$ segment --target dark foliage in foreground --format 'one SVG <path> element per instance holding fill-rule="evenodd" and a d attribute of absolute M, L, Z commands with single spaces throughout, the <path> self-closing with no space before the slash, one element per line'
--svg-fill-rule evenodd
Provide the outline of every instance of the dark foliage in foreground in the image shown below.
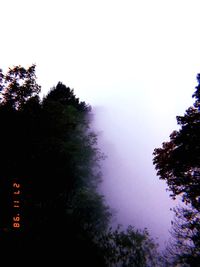
<path fill-rule="evenodd" d="M 173 261 L 172 264 L 176 264 L 180 263 L 184 266 L 200 266 L 200 74 L 197 75 L 198 84 L 193 95 L 195 99 L 193 106 L 188 108 L 183 116 L 177 116 L 177 122 L 180 127 L 180 131 L 174 131 L 170 136 L 170 141 L 163 143 L 161 148 L 154 149 L 154 162 L 157 172 L 161 179 L 165 180 L 171 193 L 171 197 L 175 199 L 177 196 L 181 196 L 182 200 L 186 206 L 175 208 L 175 219 L 172 226 L 172 235 L 175 240 L 169 245 L 168 254 Z"/>
<path fill-rule="evenodd" d="M 156 246 L 150 238 L 147 231 L 139 232 L 130 227 L 125 232 L 118 229 L 114 231 L 108 228 L 111 215 L 109 207 L 105 204 L 103 196 L 98 193 L 97 189 L 102 177 L 99 166 L 101 161 L 104 157 L 97 147 L 97 135 L 90 129 L 91 115 L 91 107 L 77 98 L 72 90 L 60 82 L 54 87 L 49 92 L 43 99 L 39 99 L 40 86 L 36 83 L 35 64 L 26 69 L 20 66 L 13 67 L 5 74 L 0 70 L 0 123 L 1 127 L 0 136 L 1 143 L 0 158 L 1 165 L 0 180 L 0 212 L 1 216 L 0 225 L 1 234 L 0 243 L 2 248 L 20 263 L 42 265 L 46 266 L 51 263 L 57 266 L 81 266 L 100 266 L 155 266 Z"/>

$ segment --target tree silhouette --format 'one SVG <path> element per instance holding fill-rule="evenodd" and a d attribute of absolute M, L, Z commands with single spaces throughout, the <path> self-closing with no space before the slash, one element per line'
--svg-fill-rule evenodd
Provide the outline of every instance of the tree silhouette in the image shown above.
<path fill-rule="evenodd" d="M 173 226 L 173 235 L 176 239 L 175 243 L 172 247 L 177 249 L 171 249 L 176 255 L 179 262 L 191 264 L 191 266 L 200 266 L 194 264 L 200 264 L 200 249 L 199 238 L 200 234 L 199 230 L 200 202 L 200 74 L 197 75 L 198 84 L 193 95 L 195 99 L 193 106 L 188 108 L 183 116 L 177 116 L 177 122 L 180 127 L 179 131 L 174 131 L 170 136 L 170 141 L 163 143 L 161 148 L 156 148 L 153 153 L 154 157 L 153 161 L 159 177 L 167 182 L 168 187 L 171 192 L 171 196 L 174 200 L 178 196 L 182 196 L 182 200 L 188 207 L 179 208 L 175 209 L 176 217 Z M 196 263 L 191 263 L 192 258 Z"/>
<path fill-rule="evenodd" d="M 168 266 L 174 266 L 179 265 L 187 267 L 190 266 L 199 266 L 200 258 L 200 220 L 199 213 L 197 210 L 187 207 L 183 207 L 179 206 L 174 209 L 175 215 L 172 223 L 172 227 L 171 231 L 172 239 L 168 243 L 165 253 L 165 257 L 170 265 Z"/>
<path fill-rule="evenodd" d="M 199 83 L 193 96 L 196 100 L 193 106 L 188 108 L 184 116 L 177 116 L 177 122 L 181 127 L 179 131 L 174 131 L 170 136 L 170 142 L 163 142 L 162 148 L 158 148 L 154 150 L 154 158 L 153 162 L 155 166 L 160 179 L 164 179 L 167 182 L 169 189 L 172 193 L 173 198 L 177 196 L 177 195 L 181 195 L 184 202 L 189 203 L 195 208 L 199 210 L 200 206 L 199 204 L 200 190 L 199 184 L 200 182 L 200 113 L 200 85 Z M 200 82 L 200 75 L 197 75 L 198 82 Z"/>
<path fill-rule="evenodd" d="M 6 75 L 1 70 L 1 91 L 0 120 L 2 128 L 0 134 L 1 144 L 0 158 L 2 163 L 0 177 L 2 201 L 0 205 L 2 217 L 0 227 L 5 234 L 1 244 L 5 247 L 10 250 L 12 246 L 15 251 L 22 254 L 26 253 L 37 261 L 41 258 L 58 258 L 63 259 L 67 252 L 69 259 L 75 264 L 78 255 L 82 257 L 82 261 L 89 266 L 98 266 L 95 257 L 101 262 L 97 247 L 93 241 L 94 235 L 107 227 L 110 215 L 109 208 L 105 205 L 103 197 L 97 193 L 97 187 L 101 179 L 98 163 L 103 157 L 97 146 L 97 136 L 90 128 L 90 117 L 91 107 L 78 99 L 72 90 L 59 82 L 41 101 L 39 97 L 40 87 L 36 82 L 35 67 L 34 65 L 26 69 L 19 66 L 10 69 Z M 12 197 L 12 184 L 17 181 L 23 189 L 20 201 L 20 229 L 13 229 L 12 224 L 13 212 Z"/>
<path fill-rule="evenodd" d="M 2 101 L 3 105 L 8 105 L 14 108 L 19 109 L 25 104 L 28 99 L 36 95 L 40 92 L 41 87 L 36 83 L 35 66 L 36 65 L 33 65 L 26 69 L 20 66 L 16 66 L 12 68 L 9 68 L 9 71 L 5 74 L 4 75 L 1 69 L 0 72 L 0 92 L 1 90 L 3 96 Z"/>
<path fill-rule="evenodd" d="M 13 67 L 5 74 L 0 70 L 0 121 L 1 125 L 0 138 L 1 142 L 0 159 L 1 163 L 0 182 L 0 230 L 2 234 L 0 240 L 0 245 L 16 259 L 27 266 L 26 257 L 30 259 L 32 264 L 45 266 L 51 264 L 62 266 L 63 262 L 68 266 L 80 266 L 80 261 L 82 266 L 95 267 L 112 266 L 116 263 L 126 266 L 147 266 L 154 262 L 151 258 L 155 251 L 156 246 L 149 237 L 147 231 L 141 232 L 136 231 L 129 227 L 126 232 L 109 230 L 110 219 L 112 215 L 110 209 L 106 204 L 104 198 L 98 191 L 99 184 L 102 180 L 102 174 L 100 168 L 100 163 L 105 157 L 98 147 L 97 135 L 91 128 L 92 108 L 75 96 L 74 91 L 60 82 L 48 92 L 41 100 L 39 96 L 40 86 L 36 83 L 35 64 L 26 69 L 20 66 Z M 13 200 L 18 201 L 14 208 Z"/>
<path fill-rule="evenodd" d="M 124 230 L 122 230 L 119 224 L 116 229 L 109 228 L 107 232 L 102 235 L 98 241 L 100 243 L 107 266 L 112 267 L 116 266 L 131 267 L 143 267 L 152 266 L 150 267 L 165 266 L 162 264 L 162 260 L 157 250 L 158 244 L 150 237 L 147 229 L 144 229 L 143 231 L 135 229 L 134 227 L 130 225 Z"/>

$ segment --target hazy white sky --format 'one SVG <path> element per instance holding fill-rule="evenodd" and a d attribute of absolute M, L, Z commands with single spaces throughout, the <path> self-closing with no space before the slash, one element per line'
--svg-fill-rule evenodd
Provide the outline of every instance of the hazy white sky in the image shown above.
<path fill-rule="evenodd" d="M 0 67 L 6 70 L 8 66 L 20 64 L 24 66 L 36 63 L 39 82 L 42 86 L 44 93 L 59 81 L 74 89 L 76 94 L 83 100 L 89 103 L 96 109 L 96 128 L 103 131 L 100 141 L 102 147 L 109 156 L 104 166 L 105 177 L 104 188 L 110 202 L 113 206 L 119 210 L 119 220 L 132 223 L 139 220 L 141 227 L 147 226 L 164 240 L 170 223 L 170 216 L 168 210 L 172 203 L 164 189 L 164 184 L 159 182 L 152 165 L 152 151 L 167 139 L 172 130 L 176 127 L 175 116 L 183 113 L 186 108 L 193 103 L 191 96 L 196 85 L 196 75 L 200 70 L 200 41 L 199 32 L 200 18 L 199 14 L 200 6 L 199 0 L 76 0 L 17 0 L 1 0 L 0 11 L 1 38 L 0 47 Z"/>

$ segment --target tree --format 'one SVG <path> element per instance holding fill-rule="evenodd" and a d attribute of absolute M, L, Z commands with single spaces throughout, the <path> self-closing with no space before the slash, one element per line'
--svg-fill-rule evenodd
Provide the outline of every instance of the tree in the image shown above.
<path fill-rule="evenodd" d="M 102 249 L 105 260 L 106 260 L 107 266 L 112 267 L 118 266 L 127 267 L 153 267 L 164 266 L 161 261 L 162 260 L 157 250 L 158 246 L 155 242 L 149 235 L 147 228 L 142 231 L 135 229 L 132 225 L 128 226 L 126 230 L 122 230 L 120 225 L 114 230 L 111 228 L 105 233 L 102 235 L 98 241 Z"/>
<path fill-rule="evenodd" d="M 181 129 L 172 132 L 170 136 L 170 141 L 163 143 L 161 148 L 156 148 L 153 153 L 154 156 L 153 161 L 159 177 L 167 182 L 168 188 L 171 192 L 171 196 L 174 200 L 177 196 L 181 196 L 183 203 L 188 206 L 174 209 L 176 218 L 173 223 L 172 234 L 176 240 L 171 247 L 171 251 L 175 259 L 185 264 L 190 264 L 190 266 L 197 266 L 197 261 L 200 265 L 200 245 L 199 241 L 200 233 L 199 223 L 200 209 L 200 74 L 197 75 L 198 84 L 195 89 L 193 96 L 195 99 L 193 106 L 188 108 L 183 116 L 177 116 L 177 122 Z"/>
<path fill-rule="evenodd" d="M 172 192 L 172 197 L 174 198 L 179 195 L 181 195 L 184 202 L 189 203 L 196 209 L 200 210 L 200 141 L 200 77 L 200 73 L 197 77 L 199 83 L 193 96 L 196 100 L 193 106 L 187 109 L 184 116 L 177 116 L 177 122 L 181 127 L 179 131 L 174 131 L 170 136 L 170 142 L 163 142 L 162 148 L 155 149 L 153 155 L 154 155 L 153 164 L 154 164 L 160 179 L 166 180 L 170 191 Z"/>
<path fill-rule="evenodd" d="M 100 168 L 100 163 L 104 158 L 104 154 L 98 149 L 97 135 L 91 128 L 92 111 L 90 106 L 75 96 L 74 91 L 60 82 L 48 92 L 46 96 L 41 99 L 39 97 L 40 86 L 36 83 L 35 65 L 26 69 L 20 66 L 10 69 L 6 75 L 0 70 L 0 120 L 1 126 L 0 137 L 1 143 L 0 158 L 1 162 L 0 185 L 0 211 L 1 215 L 0 226 L 1 235 L 0 244 L 5 250 L 13 255 L 22 263 L 25 254 L 29 257 L 34 265 L 42 264 L 47 265 L 55 261 L 55 266 L 70 262 L 70 266 L 79 266 L 80 262 L 83 266 L 94 267 L 115 266 L 115 262 L 124 266 L 153 266 L 156 246 L 149 237 L 147 231 L 141 232 L 129 227 L 126 232 L 118 229 L 113 231 L 108 229 L 111 215 L 110 208 L 106 205 L 104 197 L 98 191 L 99 184 L 102 180 L 102 174 Z M 19 188 L 20 183 L 20 209 L 16 210 L 19 214 L 13 215 L 13 196 L 12 187 L 13 183 Z M 13 216 L 20 227 L 13 230 Z"/>
<path fill-rule="evenodd" d="M 0 136 L 1 144 L 0 159 L 1 163 L 0 184 L 0 205 L 1 219 L 0 226 L 3 235 L 7 236 L 11 235 L 13 240 L 14 233 L 16 232 L 13 228 L 13 218 L 15 214 L 13 203 L 13 184 L 16 183 L 22 185 L 22 182 L 27 175 L 26 174 L 28 160 L 27 153 L 30 155 L 30 148 L 28 145 L 31 143 L 29 139 L 30 134 L 30 130 L 34 129 L 33 124 L 34 119 L 37 115 L 33 113 L 39 106 L 39 99 L 38 95 L 40 91 L 40 86 L 36 83 L 35 66 L 34 64 L 26 69 L 20 66 L 10 68 L 5 75 L 1 69 L 0 72 L 0 119 L 1 127 Z M 23 109 L 25 105 L 32 106 L 31 111 L 29 107 L 29 116 L 27 117 L 28 114 L 23 113 Z M 24 119 L 26 114 L 27 120 Z M 32 124 L 32 129 L 29 128 Z"/>
<path fill-rule="evenodd" d="M 14 108 L 19 109 L 25 104 L 28 99 L 32 97 L 37 95 L 40 91 L 41 87 L 37 84 L 36 80 L 35 69 L 36 65 L 32 65 L 26 69 L 20 66 L 16 66 L 12 68 L 9 68 L 8 72 L 4 75 L 2 70 L 0 70 L 0 89 L 2 96 L 2 104 L 5 105 L 9 105 L 9 106 Z"/>
<path fill-rule="evenodd" d="M 23 258 L 24 252 L 32 258 L 34 253 L 35 260 L 50 258 L 63 260 L 67 252 L 69 258 L 75 263 L 78 255 L 86 266 L 103 266 L 102 257 L 98 256 L 98 249 L 93 240 L 95 234 L 107 227 L 110 215 L 109 208 L 105 205 L 103 196 L 99 195 L 96 189 L 101 179 L 98 162 L 104 157 L 97 146 L 97 136 L 90 128 L 90 115 L 91 107 L 82 102 L 75 96 L 74 91 L 59 82 L 56 87 L 52 88 L 45 98 L 40 101 L 39 94 L 40 86 L 36 84 L 35 65 L 27 69 L 18 66 L 10 69 L 6 75 L 1 71 L 1 87 L 0 121 L 2 128 L 0 135 L 1 144 L 0 158 L 2 164 L 0 178 L 1 201 L 0 205 L 1 213 L 1 222 L 0 229 L 6 233 L 0 241 L 3 246 L 10 250 L 18 252 L 18 258 Z M 17 180 L 24 192 L 21 194 L 20 219 L 21 228 L 16 231 L 12 228 L 12 183 Z M 89 254 L 93 251 L 92 256 Z"/>
<path fill-rule="evenodd" d="M 198 211 L 193 209 L 190 207 L 183 207 L 179 206 L 174 209 L 175 215 L 172 224 L 171 234 L 172 238 L 168 243 L 165 253 L 165 257 L 170 265 L 168 266 L 178 266 L 180 265 L 184 267 L 193 266 L 199 266 L 200 260 L 200 215 Z"/>

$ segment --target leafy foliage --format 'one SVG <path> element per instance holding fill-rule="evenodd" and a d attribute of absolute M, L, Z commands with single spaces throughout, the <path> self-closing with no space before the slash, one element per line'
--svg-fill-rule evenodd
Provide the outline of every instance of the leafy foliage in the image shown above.
<path fill-rule="evenodd" d="M 174 208 L 175 216 L 172 222 L 172 227 L 171 232 L 172 238 L 169 243 L 166 250 L 165 255 L 168 261 L 172 266 L 180 264 L 182 266 L 198 266 L 200 261 L 200 249 L 199 251 L 200 243 L 200 217 L 199 212 L 195 210 L 190 207 L 183 207 L 179 206 Z"/>
<path fill-rule="evenodd" d="M 144 231 L 137 230 L 132 226 L 128 226 L 126 230 L 121 230 L 120 224 L 114 231 L 111 227 L 104 235 L 102 235 L 99 241 L 103 250 L 103 254 L 107 263 L 107 265 L 112 267 L 116 266 L 129 267 L 129 266 L 134 267 L 161 266 L 161 258 L 157 250 L 158 245 L 155 242 L 149 235 L 147 229 L 143 230 Z"/>
<path fill-rule="evenodd" d="M 199 223 L 200 209 L 200 74 L 197 75 L 198 84 L 195 92 L 193 96 L 195 99 L 194 105 L 188 108 L 183 116 L 177 116 L 177 122 L 180 127 L 179 131 L 174 131 L 170 136 L 170 141 L 163 143 L 161 148 L 156 148 L 153 153 L 154 157 L 153 162 L 160 178 L 166 181 L 169 189 L 171 192 L 171 196 L 174 200 L 179 194 L 182 198 L 182 201 L 188 206 L 175 209 L 175 219 L 173 223 L 172 236 L 176 239 L 169 247 L 170 254 L 174 257 L 174 265 L 176 261 L 186 264 L 190 266 L 199 266 L 200 262 L 200 245 L 199 241 L 200 233 Z"/>
<path fill-rule="evenodd" d="M 195 208 L 199 210 L 200 186 L 199 188 L 200 180 L 200 115 L 199 98 L 200 85 L 198 85 L 194 94 L 193 97 L 196 97 L 196 102 L 195 100 L 194 106 L 187 109 L 185 115 L 177 117 L 177 121 L 181 128 L 179 131 L 174 131 L 170 136 L 170 142 L 163 142 L 162 148 L 154 149 L 154 158 L 153 163 L 154 163 L 160 177 L 162 179 L 166 180 L 170 190 L 173 198 L 178 195 L 182 195 L 184 203 L 189 203 Z"/>
<path fill-rule="evenodd" d="M 21 108 L 29 98 L 39 94 L 41 88 L 40 87 L 36 82 L 35 69 L 35 65 L 33 65 L 26 69 L 20 66 L 15 66 L 14 68 L 10 68 L 8 72 L 4 75 L 1 69 L 0 72 L 0 91 L 2 91 L 3 98 L 2 99 L 2 103 L 10 106 L 17 109 Z"/>
<path fill-rule="evenodd" d="M 0 179 L 2 194 L 1 211 L 5 220 L 1 220 L 1 229 L 5 229 L 11 234 L 6 234 L 8 247 L 14 232 L 11 221 L 12 213 L 12 207 L 11 185 L 16 178 L 23 189 L 21 211 L 22 221 L 20 231 L 20 238 L 17 237 L 15 246 L 27 251 L 28 247 L 32 246 L 38 256 L 44 254 L 43 247 L 50 251 L 60 251 L 58 255 L 65 257 L 62 245 L 62 239 L 65 243 L 65 249 L 69 249 L 69 255 L 82 254 L 85 261 L 89 265 L 89 250 L 93 248 L 92 234 L 96 231 L 107 227 L 110 215 L 109 209 L 104 203 L 103 197 L 98 194 L 96 189 L 101 179 L 101 175 L 98 165 L 103 156 L 97 147 L 97 138 L 90 128 L 90 117 L 91 107 L 80 101 L 74 94 L 72 90 L 59 82 L 41 101 L 39 98 L 40 86 L 36 84 L 35 67 L 34 65 L 26 69 L 19 66 L 11 69 L 5 75 L 1 70 L 1 94 L 0 117 L 2 129 L 0 136 L 2 143 L 0 157 L 2 165 Z M 77 246 L 78 242 L 82 247 Z"/>
<path fill-rule="evenodd" d="M 35 64 L 26 69 L 20 66 L 13 67 L 5 74 L 0 69 L 0 121 L 1 125 L 0 138 L 1 142 L 0 159 L 1 163 L 0 184 L 0 211 L 1 215 L 0 226 L 1 234 L 0 245 L 17 256 L 22 264 L 25 253 L 36 266 L 40 263 L 46 265 L 55 261 L 55 266 L 60 266 L 63 262 L 70 262 L 71 266 L 79 266 L 80 262 L 84 266 L 92 267 L 115 266 L 115 263 L 124 266 L 155 266 L 148 264 L 154 262 L 153 258 L 156 245 L 149 237 L 147 231 L 139 232 L 129 227 L 126 232 L 117 230 L 113 231 L 108 229 L 112 213 L 105 202 L 104 197 L 98 193 L 98 186 L 102 179 L 100 163 L 105 157 L 98 148 L 97 136 L 90 127 L 91 117 L 91 107 L 77 98 L 72 90 L 60 82 L 48 92 L 43 99 L 39 99 L 40 86 L 36 83 Z M 20 212 L 20 229 L 12 229 L 12 185 L 15 181 L 19 182 L 22 188 Z"/>

